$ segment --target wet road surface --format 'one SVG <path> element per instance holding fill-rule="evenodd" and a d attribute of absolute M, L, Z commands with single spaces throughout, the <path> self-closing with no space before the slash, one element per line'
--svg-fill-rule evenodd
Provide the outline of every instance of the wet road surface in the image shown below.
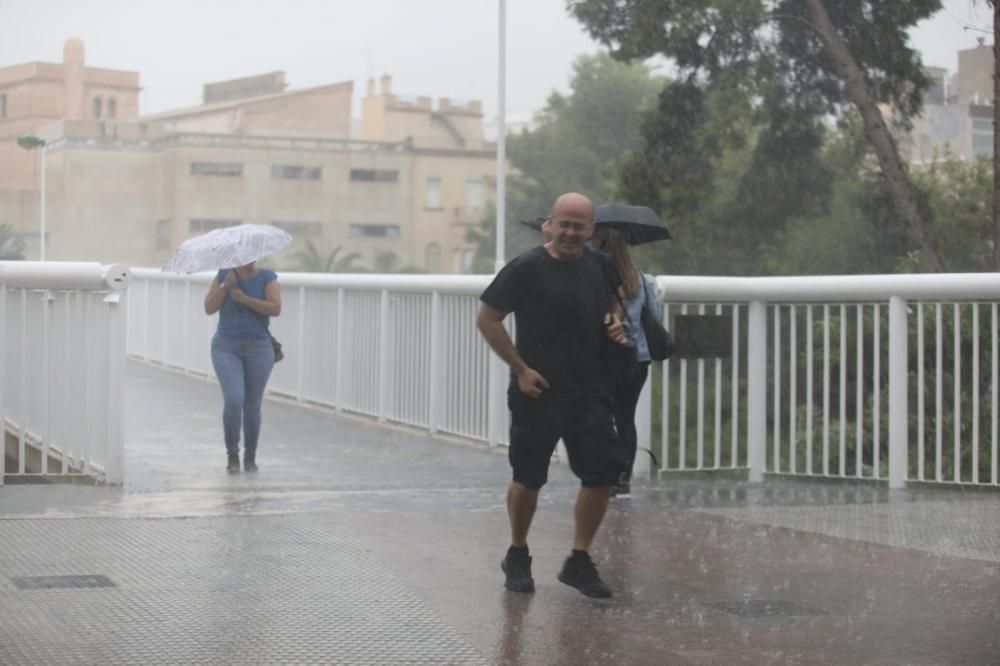
<path fill-rule="evenodd" d="M 592 554 L 615 598 L 591 601 L 555 579 L 569 548 L 575 482 L 564 465 L 554 465 L 530 537 L 537 591 L 532 596 L 505 592 L 498 564 L 509 541 L 503 497 L 509 476 L 505 452 L 376 424 L 365 419 L 277 400 L 266 402 L 258 475 L 225 475 L 218 387 L 210 382 L 135 363 L 128 365 L 126 484 L 119 488 L 58 485 L 0 487 L 0 664 L 337 664 L 1000 664 L 1000 496 L 990 493 L 929 490 L 894 492 L 868 486 L 770 481 L 758 487 L 734 481 L 683 481 L 637 483 L 631 499 L 613 501 Z"/>

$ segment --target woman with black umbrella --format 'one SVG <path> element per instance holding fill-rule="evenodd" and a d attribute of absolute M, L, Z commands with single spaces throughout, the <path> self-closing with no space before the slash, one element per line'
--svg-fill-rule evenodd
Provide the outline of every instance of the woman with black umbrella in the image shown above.
<path fill-rule="evenodd" d="M 628 470 L 612 493 L 620 497 L 630 495 L 631 472 L 637 451 L 638 442 L 635 415 L 639 397 L 648 375 L 651 358 L 649 346 L 641 321 L 643 307 L 651 308 L 657 319 L 662 320 L 662 306 L 655 294 L 655 286 L 650 278 L 636 268 L 629 250 L 630 240 L 633 244 L 670 237 L 664 226 L 648 223 L 646 217 L 659 223 L 659 218 L 649 208 L 612 204 L 597 206 L 595 213 L 595 231 L 591 240 L 592 247 L 606 252 L 611 256 L 622 279 L 625 296 L 625 324 L 631 341 L 635 344 L 638 363 L 616 374 L 614 390 L 614 420 L 617 433 L 626 450 L 628 461 Z M 643 216 L 641 225 L 633 220 L 626 221 L 625 215 L 633 217 L 636 212 Z"/>

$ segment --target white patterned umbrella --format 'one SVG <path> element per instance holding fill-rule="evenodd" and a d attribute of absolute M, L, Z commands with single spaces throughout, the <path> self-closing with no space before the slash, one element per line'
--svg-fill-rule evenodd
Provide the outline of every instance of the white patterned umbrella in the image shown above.
<path fill-rule="evenodd" d="M 191 273 L 237 267 L 245 265 L 271 255 L 285 248 L 292 241 L 292 236 L 285 231 L 274 226 L 267 225 L 242 224 L 237 226 L 221 228 L 189 239 L 181 244 L 166 261 L 162 270 L 172 272 Z"/>

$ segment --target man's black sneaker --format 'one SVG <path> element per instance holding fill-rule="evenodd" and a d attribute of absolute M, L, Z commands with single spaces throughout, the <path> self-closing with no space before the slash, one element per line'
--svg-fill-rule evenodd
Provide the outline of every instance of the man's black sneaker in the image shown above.
<path fill-rule="evenodd" d="M 258 468 L 255 462 L 255 457 L 249 456 L 244 457 L 244 471 L 250 473 L 258 472 Z"/>
<path fill-rule="evenodd" d="M 501 563 L 501 568 L 505 575 L 505 587 L 508 591 L 530 593 L 535 591 L 534 581 L 531 574 L 531 559 L 526 550 L 520 552 L 509 550 Z"/>
<path fill-rule="evenodd" d="M 577 589 L 586 596 L 593 598 L 608 598 L 612 596 L 611 590 L 601 579 L 588 553 L 584 552 L 576 552 L 566 560 L 558 578 L 561 582 Z"/>
<path fill-rule="evenodd" d="M 228 461 L 226 469 L 228 473 L 232 474 L 239 473 L 240 469 L 240 463 L 238 454 L 228 454 Z"/>
<path fill-rule="evenodd" d="M 623 498 L 627 498 L 631 495 L 629 482 L 622 482 L 612 488 L 612 497 Z"/>

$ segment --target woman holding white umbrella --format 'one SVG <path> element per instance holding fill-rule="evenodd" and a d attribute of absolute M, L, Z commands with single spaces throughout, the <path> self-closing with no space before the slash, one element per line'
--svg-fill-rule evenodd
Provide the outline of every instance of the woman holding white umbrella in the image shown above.
<path fill-rule="evenodd" d="M 255 261 L 237 268 L 220 270 L 204 299 L 205 313 L 211 315 L 219 311 L 218 329 L 212 340 L 211 358 L 224 395 L 223 423 L 226 448 L 228 456 L 227 472 L 238 473 L 240 469 L 239 450 L 241 423 L 243 434 L 243 467 L 246 472 L 257 472 L 256 454 L 261 424 L 261 408 L 265 387 L 275 361 L 274 351 L 268 328 L 269 318 L 281 315 L 280 291 L 276 273 L 269 269 L 256 267 Z"/>
<path fill-rule="evenodd" d="M 243 447 L 243 469 L 247 472 L 257 472 L 256 456 L 261 425 L 261 406 L 266 385 L 275 361 L 275 344 L 269 330 L 269 319 L 281 314 L 281 297 L 276 273 L 270 269 L 257 267 L 256 261 L 285 247 L 292 238 L 285 232 L 269 225 L 242 225 L 213 231 L 185 242 L 166 263 L 164 270 L 195 272 L 223 266 L 238 266 L 219 269 L 204 298 L 204 308 L 207 315 L 219 313 L 217 330 L 211 342 L 211 358 L 224 396 L 223 423 L 225 442 L 228 458 L 227 471 L 234 474 L 240 471 L 239 449 L 242 429 Z"/>

